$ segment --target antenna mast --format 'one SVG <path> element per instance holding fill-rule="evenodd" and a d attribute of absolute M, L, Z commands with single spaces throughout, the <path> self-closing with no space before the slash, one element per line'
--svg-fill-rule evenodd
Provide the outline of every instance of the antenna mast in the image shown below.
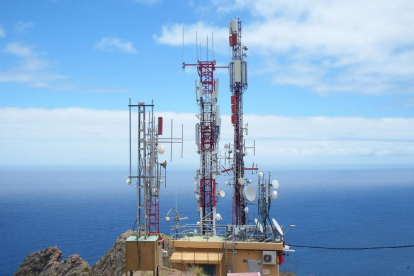
<path fill-rule="evenodd" d="M 246 206 L 245 199 L 242 194 L 242 189 L 245 183 L 244 174 L 245 170 L 244 163 L 245 150 L 244 139 L 244 135 L 243 131 L 247 131 L 247 127 L 243 129 L 243 94 L 247 87 L 247 62 L 242 58 L 247 57 L 247 53 L 243 52 L 247 50 L 247 46 L 242 46 L 241 41 L 242 33 L 241 22 L 238 18 L 229 22 L 229 42 L 232 53 L 232 59 L 229 65 L 229 72 L 230 90 L 232 94 L 231 99 L 231 108 L 232 114 L 231 119 L 234 129 L 233 158 L 233 184 L 233 188 L 232 223 L 234 225 L 245 225 L 248 223 L 246 212 L 244 211 Z M 251 170 L 257 170 L 257 168 L 248 168 Z"/>
<path fill-rule="evenodd" d="M 218 80 L 214 80 L 214 71 L 218 68 L 229 68 L 227 67 L 218 67 L 215 60 L 209 61 L 199 61 L 197 52 L 197 64 L 189 64 L 183 63 L 183 67 L 190 66 L 196 66 L 199 77 L 199 83 L 195 85 L 196 99 L 199 109 L 199 113 L 197 116 L 200 122 L 196 124 L 196 143 L 198 147 L 198 152 L 200 156 L 200 168 L 197 169 L 195 177 L 196 195 L 200 220 L 200 233 L 216 235 L 216 211 L 217 191 L 216 174 L 220 173 L 217 164 L 217 155 L 221 123 L 220 120 L 219 106 L 216 105 L 218 96 Z M 208 59 L 208 42 L 206 58 Z M 201 42 L 200 44 L 200 60 L 201 58 Z"/>
<path fill-rule="evenodd" d="M 137 237 L 159 236 L 159 195 L 161 184 L 166 185 L 166 173 L 167 161 L 160 162 L 157 155 L 165 153 L 165 147 L 160 143 L 180 143 L 182 146 L 183 138 L 173 138 L 171 133 L 171 138 L 164 138 L 158 137 L 163 134 L 163 118 L 159 116 L 156 121 L 154 114 L 154 103 L 146 104 L 142 101 L 137 104 L 132 104 L 130 98 L 129 103 L 129 155 L 130 159 L 129 176 L 126 181 L 128 185 L 132 185 L 131 181 L 134 180 L 137 188 Z M 132 134 L 132 108 L 137 108 L 137 131 Z M 136 155 L 136 167 L 136 171 L 133 167 L 132 160 L 132 155 Z M 132 141 L 136 139 L 137 143 L 135 150 L 132 147 Z"/>

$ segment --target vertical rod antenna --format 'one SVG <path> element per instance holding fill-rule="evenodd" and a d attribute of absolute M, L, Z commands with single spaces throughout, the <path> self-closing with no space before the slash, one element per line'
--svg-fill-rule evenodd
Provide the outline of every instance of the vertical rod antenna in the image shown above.
<path fill-rule="evenodd" d="M 183 34 L 182 49 L 182 58 L 183 70 L 185 69 L 184 54 L 184 24 L 183 26 Z"/>
<path fill-rule="evenodd" d="M 175 165 L 174 177 L 175 191 L 175 208 L 176 212 L 178 212 L 177 199 L 177 186 L 176 175 L 176 171 L 177 165 Z"/>
<path fill-rule="evenodd" d="M 213 31 L 212 33 L 212 51 L 213 61 L 214 59 L 214 42 Z"/>
<path fill-rule="evenodd" d="M 207 37 L 207 44 L 206 55 L 206 59 L 208 62 L 208 35 Z"/>
<path fill-rule="evenodd" d="M 132 162 L 131 145 L 131 98 L 129 98 L 129 176 L 133 175 L 132 174 Z"/>
<path fill-rule="evenodd" d="M 181 147 L 181 158 L 183 158 L 183 123 L 182 125 L 182 132 Z"/>
<path fill-rule="evenodd" d="M 198 48 L 197 35 L 197 30 L 196 32 L 196 48 L 197 62 L 199 60 L 198 57 Z"/>

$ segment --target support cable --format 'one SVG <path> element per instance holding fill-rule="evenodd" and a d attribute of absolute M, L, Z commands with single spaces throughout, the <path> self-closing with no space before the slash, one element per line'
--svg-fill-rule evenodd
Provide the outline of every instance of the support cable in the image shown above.
<path fill-rule="evenodd" d="M 294 247 L 304 248 L 317 249 L 336 250 L 369 250 L 388 249 L 395 249 L 408 248 L 412 248 L 414 247 L 414 243 L 413 245 L 405 245 L 391 246 L 387 246 L 367 247 L 333 247 L 317 246 L 301 245 L 297 245 L 289 244 L 289 246 Z"/>

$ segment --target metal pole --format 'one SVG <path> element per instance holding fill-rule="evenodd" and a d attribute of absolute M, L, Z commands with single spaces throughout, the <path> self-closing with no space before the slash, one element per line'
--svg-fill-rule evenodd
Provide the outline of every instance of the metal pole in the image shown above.
<path fill-rule="evenodd" d="M 131 147 L 131 98 L 129 98 L 129 176 L 133 175 L 132 174 L 132 166 Z"/>

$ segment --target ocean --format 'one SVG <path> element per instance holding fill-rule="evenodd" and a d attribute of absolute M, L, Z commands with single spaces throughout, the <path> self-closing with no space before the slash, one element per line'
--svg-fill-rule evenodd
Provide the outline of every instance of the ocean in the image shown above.
<path fill-rule="evenodd" d="M 117 167 L 24 167 L 2 166 L 0 170 L 0 276 L 12 275 L 29 253 L 54 245 L 63 251 L 64 258 L 76 252 L 92 266 L 112 247 L 117 236 L 134 226 L 136 211 L 136 188 L 125 184 L 128 173 L 127 168 Z M 297 225 L 285 235 L 286 244 L 332 247 L 366 247 L 408 245 L 414 244 L 414 169 L 349 170 L 282 170 L 272 169 L 273 178 L 279 180 L 278 200 L 272 202 L 271 214 L 285 230 L 292 224 Z M 414 248 L 381 249 L 375 250 L 335 250 L 300 248 L 291 247 L 296 251 L 287 255 L 280 271 L 289 271 L 301 275 L 414 275 Z M 176 171 L 168 167 L 167 187 L 161 189 L 160 202 L 161 232 L 170 233 L 169 228 L 163 219 L 170 208 L 177 207 L 182 217 L 188 216 L 186 223 L 195 223 L 197 218 L 194 188 L 194 172 Z M 223 218 L 221 224 L 225 225 L 231 221 L 231 188 L 224 185 L 226 178 L 222 176 L 219 180 L 220 189 L 226 190 L 226 197 L 220 199 L 216 208 Z M 258 175 L 248 175 L 255 184 Z"/>

